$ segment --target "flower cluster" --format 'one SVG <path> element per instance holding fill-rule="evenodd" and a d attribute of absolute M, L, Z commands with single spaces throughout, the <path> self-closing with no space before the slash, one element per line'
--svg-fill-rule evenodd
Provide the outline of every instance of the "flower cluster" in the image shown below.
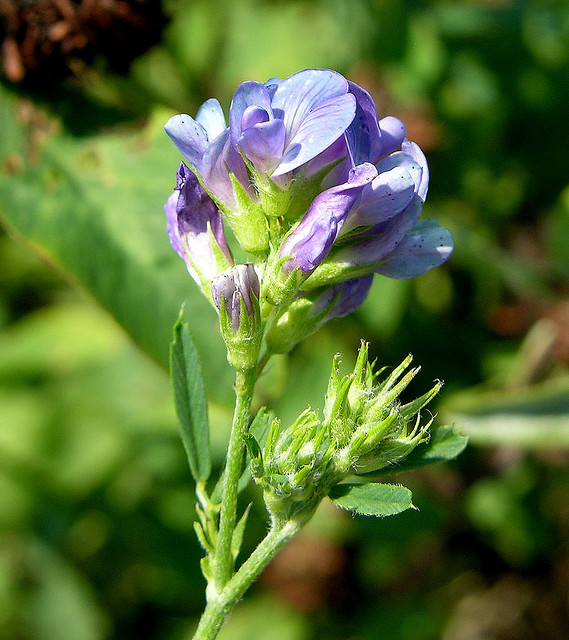
<path fill-rule="evenodd" d="M 406 403 L 401 402 L 399 397 L 419 371 L 419 367 L 410 369 L 411 355 L 382 380 L 377 379 L 383 371 L 375 372 L 368 360 L 368 344 L 362 343 L 353 372 L 345 377 L 338 376 L 339 356 L 335 358 L 330 378 L 322 417 L 314 410 L 306 409 L 289 428 L 283 429 L 275 418 L 270 426 L 263 449 L 251 434 L 247 439 L 253 477 L 263 489 L 266 504 L 273 517 L 289 518 L 303 514 L 309 516 L 320 501 L 339 483 L 348 477 L 377 472 L 404 459 L 422 442 L 428 440 L 432 418 L 421 425 L 420 411 L 435 397 L 442 385 L 439 381 L 422 396 Z"/>
<path fill-rule="evenodd" d="M 178 169 L 176 189 L 165 204 L 170 242 L 187 264 L 189 272 L 221 314 L 229 314 L 232 326 L 238 327 L 242 313 L 259 313 L 259 325 L 268 353 L 285 352 L 332 317 L 346 315 L 363 303 L 376 273 L 392 278 L 405 279 L 416 277 L 443 263 L 452 254 L 452 236 L 433 220 L 420 220 L 429 180 L 427 161 L 417 145 L 407 140 L 404 124 L 393 116 L 380 119 L 370 94 L 332 70 L 307 69 L 282 80 L 273 78 L 264 84 L 244 81 L 236 90 L 229 111 L 229 126 L 218 100 L 206 100 L 194 118 L 184 114 L 172 117 L 164 128 L 186 160 Z M 229 227 L 243 250 L 252 256 L 247 279 L 255 283 L 257 305 L 247 304 L 250 296 L 234 286 L 235 295 L 242 298 L 229 304 L 219 286 L 226 288 L 227 280 L 216 277 L 235 266 L 226 240 L 224 224 Z"/>

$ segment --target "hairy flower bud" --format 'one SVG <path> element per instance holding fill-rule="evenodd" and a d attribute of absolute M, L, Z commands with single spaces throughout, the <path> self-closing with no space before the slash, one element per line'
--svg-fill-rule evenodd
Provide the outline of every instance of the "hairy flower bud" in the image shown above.
<path fill-rule="evenodd" d="M 250 369 L 256 365 L 262 336 L 259 307 L 260 286 L 258 277 L 252 264 L 239 264 L 216 276 L 211 283 L 211 290 L 213 301 L 219 312 L 222 333 L 228 349 L 228 358 L 233 367 L 241 370 Z"/>
<path fill-rule="evenodd" d="M 418 372 L 419 368 L 409 370 L 410 356 L 381 381 L 368 360 L 368 344 L 362 343 L 353 372 L 343 378 L 338 374 L 339 356 L 334 359 L 322 418 L 314 410 L 304 410 L 288 429 L 282 429 L 277 420 L 272 425 L 263 451 L 255 445 L 254 478 L 263 489 L 267 507 L 275 519 L 309 517 L 322 499 L 329 494 L 332 488 L 349 476 L 370 473 L 397 463 L 411 453 L 417 445 L 428 440 L 432 418 L 425 424 L 421 423 L 420 412 L 438 392 L 442 385 L 439 381 L 426 393 L 414 400 L 403 404 L 399 397 Z"/>

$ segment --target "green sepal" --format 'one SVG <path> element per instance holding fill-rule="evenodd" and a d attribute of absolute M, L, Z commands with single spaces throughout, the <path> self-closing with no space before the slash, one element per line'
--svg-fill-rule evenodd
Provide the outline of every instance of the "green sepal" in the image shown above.
<path fill-rule="evenodd" d="M 170 372 L 174 395 L 176 411 L 180 424 L 181 434 L 189 465 L 192 475 L 197 482 L 207 480 L 211 471 L 211 460 L 209 442 L 209 427 L 207 403 L 202 375 L 197 352 L 183 316 L 183 307 L 173 330 L 173 340 L 170 347 Z"/>
<path fill-rule="evenodd" d="M 399 485 L 370 483 L 360 484 L 346 484 L 335 485 L 328 494 L 330 499 L 338 506 L 355 514 L 385 517 L 396 515 L 408 509 L 416 509 L 412 502 L 412 492 L 406 487 Z"/>
<path fill-rule="evenodd" d="M 227 348 L 227 358 L 232 367 L 238 370 L 245 371 L 256 367 L 259 355 L 263 332 L 260 320 L 260 312 L 259 303 L 252 291 L 250 295 L 253 306 L 253 313 L 249 315 L 242 296 L 240 294 L 240 321 L 237 330 L 233 327 L 231 315 L 225 304 L 225 299 L 221 297 L 221 307 L 219 311 L 219 315 L 221 332 Z"/>
<path fill-rule="evenodd" d="M 255 437 L 251 433 L 246 433 L 243 437 L 250 459 L 250 470 L 253 477 L 258 478 L 262 477 L 264 468 L 263 463 L 263 457 L 261 448 Z"/>
<path fill-rule="evenodd" d="M 265 281 L 264 292 L 266 299 L 273 305 L 278 306 L 290 301 L 294 296 L 304 282 L 305 278 L 298 266 L 290 273 L 283 269 L 284 264 L 290 260 L 289 256 L 272 259 L 267 266 Z"/>
<path fill-rule="evenodd" d="M 354 474 L 359 476 L 378 471 L 387 467 L 396 465 L 399 461 L 407 457 L 419 444 L 428 440 L 428 430 L 430 426 L 430 422 L 420 428 L 417 420 L 417 426 L 415 431 L 409 435 L 404 433 L 399 437 L 384 437 L 377 445 L 375 451 L 373 449 L 359 456 L 357 462 L 354 466 Z"/>
<path fill-rule="evenodd" d="M 211 565 L 211 561 L 209 556 L 203 556 L 200 561 L 200 566 L 202 574 L 208 583 L 213 582 L 213 570 Z"/>
<path fill-rule="evenodd" d="M 282 354 L 290 352 L 294 346 L 319 329 L 325 321 L 330 311 L 336 303 L 337 297 L 325 308 L 318 313 L 314 314 L 314 299 L 320 296 L 320 291 L 313 295 L 303 296 L 292 301 L 270 326 L 265 335 L 265 342 L 268 352 L 274 354 Z M 296 282 L 291 289 L 296 291 Z"/>
<path fill-rule="evenodd" d="M 205 551 L 210 555 L 213 553 L 213 548 L 206 536 L 203 527 L 201 523 L 195 521 L 193 524 L 196 535 L 200 544 Z"/>
<path fill-rule="evenodd" d="M 295 180 L 291 181 L 289 189 L 289 193 L 290 203 L 286 211 L 282 214 L 289 223 L 294 223 L 304 216 L 315 197 L 323 190 L 322 183 L 327 174 L 335 167 L 342 162 L 345 158 L 340 158 L 326 166 L 316 173 L 307 178 L 301 173 L 295 176 Z"/>
<path fill-rule="evenodd" d="M 244 250 L 257 255 L 266 253 L 269 248 L 269 237 L 267 220 L 260 204 L 252 200 L 241 184 L 230 171 L 229 176 L 232 183 L 238 207 L 234 211 L 225 205 L 218 205 L 239 243 Z"/>
<path fill-rule="evenodd" d="M 320 263 L 317 267 L 306 279 L 303 283 L 303 289 L 310 290 L 321 287 L 329 287 L 339 283 L 368 276 L 375 271 L 373 270 L 383 264 L 380 262 L 369 265 L 350 265 L 340 262 L 335 262 L 331 253 L 325 260 Z"/>
<path fill-rule="evenodd" d="M 429 391 L 412 401 L 399 407 L 400 414 L 405 417 L 415 415 L 431 401 L 439 392 L 443 385 L 439 380 Z"/>
<path fill-rule="evenodd" d="M 264 174 L 260 174 L 252 163 L 242 154 L 244 160 L 259 197 L 261 209 L 267 217 L 272 218 L 282 217 L 289 208 L 291 195 L 288 188 L 284 189 L 280 187 L 268 176 Z"/>

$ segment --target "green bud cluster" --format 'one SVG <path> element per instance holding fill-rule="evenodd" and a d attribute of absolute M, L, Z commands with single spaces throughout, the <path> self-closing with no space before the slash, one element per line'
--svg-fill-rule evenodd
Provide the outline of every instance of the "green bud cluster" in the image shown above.
<path fill-rule="evenodd" d="M 420 412 L 440 390 L 442 383 L 438 382 L 425 394 L 407 403 L 402 403 L 399 397 L 419 371 L 419 367 L 408 369 L 412 359 L 410 355 L 385 378 L 379 380 L 385 369 L 375 372 L 368 360 L 368 344 L 362 343 L 353 372 L 343 377 L 339 375 L 339 356 L 335 358 L 326 395 L 323 418 L 315 410 L 306 409 L 288 429 L 283 429 L 278 419 L 272 422 L 263 449 L 250 435 L 248 441 L 253 477 L 263 489 L 268 510 L 274 519 L 309 518 L 322 499 L 329 493 L 333 486 L 352 476 L 374 472 L 397 463 L 407 456 L 418 444 L 427 440 L 432 419 L 421 425 Z"/>

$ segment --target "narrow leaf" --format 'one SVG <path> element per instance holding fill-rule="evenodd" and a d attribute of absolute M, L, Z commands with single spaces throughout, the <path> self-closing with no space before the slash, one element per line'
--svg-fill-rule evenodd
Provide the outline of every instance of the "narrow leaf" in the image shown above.
<path fill-rule="evenodd" d="M 202 376 L 197 353 L 184 318 L 182 310 L 174 327 L 174 336 L 170 351 L 170 367 L 176 410 L 180 423 L 182 439 L 186 452 L 191 472 L 196 481 L 206 481 L 211 471 L 211 462 L 209 444 L 209 430 L 207 404 Z"/>
<path fill-rule="evenodd" d="M 399 485 L 368 483 L 364 484 L 340 484 L 333 487 L 329 494 L 330 499 L 340 507 L 357 514 L 385 517 L 397 514 L 414 507 L 412 503 L 412 492 L 407 488 Z"/>
<path fill-rule="evenodd" d="M 241 549 L 243 538 L 247 520 L 252 504 L 251 502 L 247 507 L 245 511 L 239 520 L 233 532 L 232 540 L 231 545 L 231 550 L 234 560 L 236 559 Z"/>

